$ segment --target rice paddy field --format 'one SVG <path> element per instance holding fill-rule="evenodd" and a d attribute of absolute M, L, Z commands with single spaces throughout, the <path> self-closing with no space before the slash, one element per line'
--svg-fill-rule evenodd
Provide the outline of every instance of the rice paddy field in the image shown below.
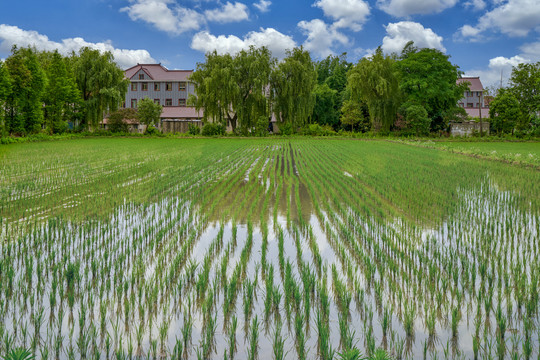
<path fill-rule="evenodd" d="M 394 359 L 539 359 L 540 199 L 540 172 L 535 168 L 392 142 L 319 139 L 125 139 L 85 139 L 0 146 L 0 357 L 19 347 L 29 348 L 40 359 L 170 359 L 353 359 L 354 348 L 366 356 L 382 358 L 381 348 Z M 519 151 L 528 146 L 538 154 L 538 144 L 518 144 Z"/>

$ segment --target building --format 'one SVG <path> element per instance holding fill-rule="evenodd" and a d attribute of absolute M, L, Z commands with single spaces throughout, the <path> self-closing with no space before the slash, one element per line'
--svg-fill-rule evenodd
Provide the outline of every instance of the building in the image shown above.
<path fill-rule="evenodd" d="M 464 96 L 458 103 L 459 106 L 465 109 L 468 115 L 473 118 L 480 118 L 484 119 L 489 117 L 489 109 L 485 103 L 484 93 L 484 89 L 479 77 L 462 77 L 457 80 L 458 85 L 465 82 L 469 82 L 469 91 L 464 91 Z"/>
<path fill-rule="evenodd" d="M 124 107 L 137 108 L 137 103 L 145 98 L 149 98 L 163 106 L 160 127 L 166 132 L 186 132 L 189 124 L 194 124 L 202 128 L 202 112 L 197 112 L 194 107 L 187 106 L 187 100 L 190 95 L 195 93 L 194 84 L 188 80 L 193 70 L 170 70 L 159 64 L 138 64 L 126 70 L 125 71 L 125 77 L 131 81 L 125 98 Z"/>
<path fill-rule="evenodd" d="M 454 136 L 469 136 L 476 132 L 481 133 L 489 134 L 489 123 L 483 119 L 489 119 L 489 112 L 488 101 L 484 94 L 484 89 L 479 77 L 464 77 L 457 79 L 457 85 L 467 82 L 469 85 L 469 90 L 464 92 L 463 98 L 458 101 L 458 106 L 464 108 L 469 118 L 475 118 L 481 120 L 479 121 L 472 120 L 461 122 L 455 122 L 450 124 L 450 133 Z"/>

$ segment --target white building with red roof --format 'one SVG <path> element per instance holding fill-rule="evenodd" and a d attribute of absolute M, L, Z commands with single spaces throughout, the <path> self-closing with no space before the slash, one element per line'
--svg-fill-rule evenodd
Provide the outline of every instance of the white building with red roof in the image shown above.
<path fill-rule="evenodd" d="M 457 85 L 467 82 L 469 85 L 469 91 L 465 91 L 462 99 L 457 103 L 460 107 L 464 108 L 469 116 L 475 118 L 480 118 L 485 119 L 489 117 L 489 108 L 485 105 L 484 94 L 484 89 L 479 77 L 464 77 L 457 79 Z"/>
<path fill-rule="evenodd" d="M 161 124 L 164 131 L 180 131 L 180 129 L 187 129 L 187 126 L 172 126 L 171 123 L 182 123 L 202 125 L 202 111 L 198 112 L 194 107 L 187 106 L 187 99 L 191 94 L 195 95 L 195 89 L 193 84 L 188 80 L 194 70 L 170 70 L 160 64 L 138 64 L 126 70 L 125 71 L 125 76 L 130 82 L 125 98 L 124 107 L 133 108 L 137 108 L 137 103 L 144 98 L 149 98 L 163 106 L 163 110 L 161 116 Z"/>

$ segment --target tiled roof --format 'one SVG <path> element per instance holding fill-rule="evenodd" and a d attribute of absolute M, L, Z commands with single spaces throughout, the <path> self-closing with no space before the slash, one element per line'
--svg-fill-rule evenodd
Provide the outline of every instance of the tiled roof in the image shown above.
<path fill-rule="evenodd" d="M 170 70 L 166 68 L 160 64 L 138 64 L 124 71 L 126 78 L 131 79 L 141 68 L 145 72 L 155 81 L 187 81 L 189 76 L 192 74 L 193 70 Z"/>
<path fill-rule="evenodd" d="M 163 107 L 163 110 L 161 116 L 162 119 L 183 119 L 188 118 L 193 119 L 198 118 L 202 118 L 203 114 L 202 111 L 197 112 L 195 107 L 182 107 L 176 106 L 174 107 Z"/>
<path fill-rule="evenodd" d="M 470 91 L 484 91 L 483 86 L 479 78 L 480 77 L 463 77 L 458 79 L 457 78 L 456 84 L 460 84 L 464 82 L 469 82 Z"/>
<path fill-rule="evenodd" d="M 465 108 L 466 112 L 467 112 L 468 116 L 473 117 L 478 117 L 480 116 L 479 112 L 479 108 Z M 489 117 L 489 108 L 482 108 L 481 111 L 482 115 L 482 119 L 490 118 Z"/>

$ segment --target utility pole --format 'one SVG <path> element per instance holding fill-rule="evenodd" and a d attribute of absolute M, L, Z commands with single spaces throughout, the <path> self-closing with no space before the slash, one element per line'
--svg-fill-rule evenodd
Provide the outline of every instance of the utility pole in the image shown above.
<path fill-rule="evenodd" d="M 479 106 L 479 110 L 480 128 L 480 135 L 481 137 L 483 136 L 483 132 L 482 115 L 482 105 L 481 101 L 482 97 L 482 92 L 478 92 L 478 97 L 479 103 L 478 101 Z"/>

